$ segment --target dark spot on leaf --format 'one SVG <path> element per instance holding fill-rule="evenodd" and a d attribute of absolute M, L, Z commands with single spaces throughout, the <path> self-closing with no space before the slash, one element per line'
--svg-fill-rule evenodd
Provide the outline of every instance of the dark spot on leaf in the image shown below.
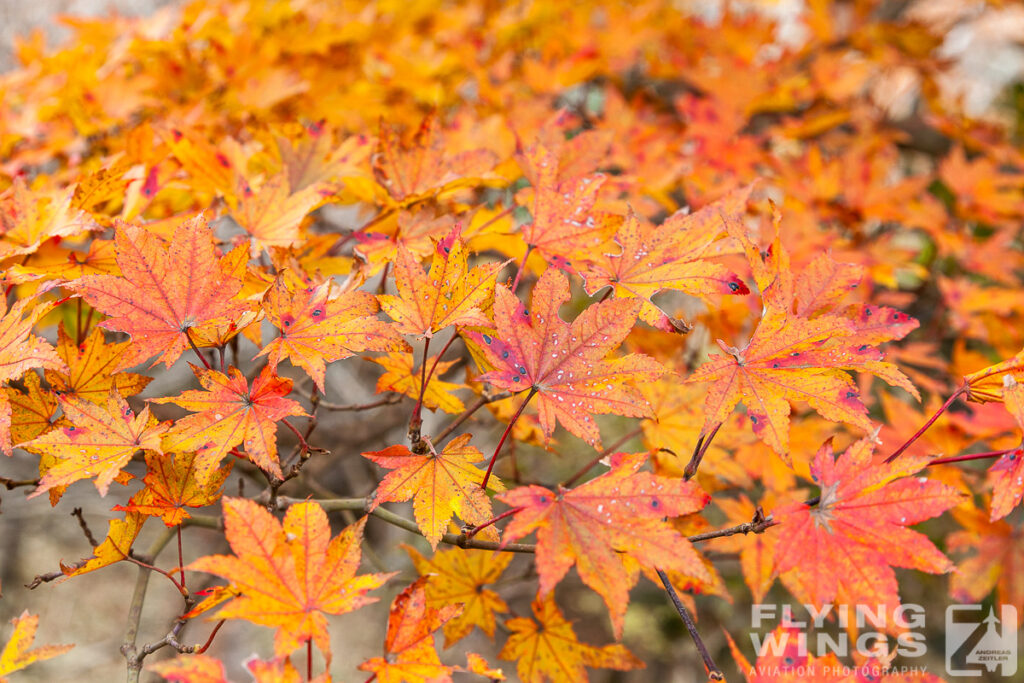
<path fill-rule="evenodd" d="M 489 345 L 493 343 L 493 338 L 487 334 L 483 334 L 482 338 L 485 343 Z"/>

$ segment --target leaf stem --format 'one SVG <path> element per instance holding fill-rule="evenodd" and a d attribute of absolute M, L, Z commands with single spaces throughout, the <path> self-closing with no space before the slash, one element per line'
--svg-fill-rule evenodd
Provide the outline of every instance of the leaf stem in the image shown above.
<path fill-rule="evenodd" d="M 531 387 L 528 394 L 513 416 L 502 435 L 496 448 L 490 460 L 488 467 L 481 483 L 481 489 L 486 490 L 486 486 L 498 455 L 504 443 L 516 422 L 531 399 L 537 392 L 536 387 Z"/>
<path fill-rule="evenodd" d="M 496 523 L 501 520 L 517 513 L 523 509 L 523 506 L 518 506 L 504 512 L 481 524 L 477 525 L 466 531 L 464 535 L 467 540 L 472 539 L 479 531 Z"/>
<path fill-rule="evenodd" d="M 887 464 L 895 460 L 921 436 L 950 406 L 955 400 L 969 389 L 969 385 L 966 382 L 959 387 L 931 417 L 927 420 L 923 426 L 891 455 L 883 462 Z"/>
<path fill-rule="evenodd" d="M 724 681 L 724 675 L 715 663 L 701 638 L 691 615 L 679 597 L 664 571 L 656 567 L 657 573 L 665 589 L 673 603 L 680 617 L 690 634 L 702 659 L 709 680 Z"/>
<path fill-rule="evenodd" d="M 220 619 L 211 632 L 206 642 L 195 651 L 196 654 L 201 654 L 205 653 L 212 643 L 216 635 L 225 622 L 225 619 Z"/>
<path fill-rule="evenodd" d="M 642 424 L 624 435 L 610 446 L 602 451 L 568 479 L 561 484 L 562 487 L 569 488 L 591 469 L 599 463 L 603 459 L 612 453 L 642 432 Z"/>
<path fill-rule="evenodd" d="M 511 292 L 515 293 L 526 266 L 527 260 L 534 247 L 533 245 L 528 245 L 518 269 L 517 273 L 511 287 Z"/>
<path fill-rule="evenodd" d="M 189 344 L 196 355 L 205 367 L 208 370 L 212 369 L 212 366 L 201 352 L 191 337 L 190 332 L 190 328 L 185 328 L 184 332 Z"/>
<path fill-rule="evenodd" d="M 423 354 L 421 364 L 421 384 L 418 397 L 411 413 L 408 430 L 408 437 L 410 441 L 414 446 L 420 442 L 420 434 L 422 425 L 421 412 L 423 397 L 425 393 L 427 378 L 427 360 L 429 356 L 429 348 L 431 337 L 424 338 Z"/>
<path fill-rule="evenodd" d="M 1019 449 L 1020 445 L 1016 447 L 1002 450 L 955 456 L 937 458 L 927 463 L 927 467 L 944 464 L 968 461 L 997 458 Z"/>
<path fill-rule="evenodd" d="M 474 403 L 467 407 L 463 413 L 456 418 L 438 434 L 433 437 L 434 443 L 439 443 L 452 433 L 482 407 L 487 404 L 508 398 L 513 395 L 509 392 L 503 392 L 493 395 L 482 395 L 478 397 Z"/>

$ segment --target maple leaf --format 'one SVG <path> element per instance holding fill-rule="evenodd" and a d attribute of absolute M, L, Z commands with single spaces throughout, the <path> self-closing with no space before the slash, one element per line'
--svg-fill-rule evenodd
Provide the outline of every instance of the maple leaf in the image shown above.
<path fill-rule="evenodd" d="M 71 424 L 46 433 L 22 445 L 26 450 L 55 457 L 56 461 L 47 471 L 30 497 L 34 497 L 54 487 L 67 485 L 81 479 L 96 477 L 94 484 L 101 495 L 106 495 L 110 484 L 135 453 L 141 450 L 162 453 L 161 438 L 168 429 L 168 424 L 158 424 L 147 407 L 136 416 L 115 388 L 111 388 L 105 403 L 100 405 L 76 396 L 59 396 L 59 406 Z"/>
<path fill-rule="evenodd" d="M 223 664 L 220 660 L 203 654 L 188 654 L 179 656 L 169 660 L 147 664 L 145 669 L 158 674 L 166 680 L 172 683 L 230 683 Z"/>
<path fill-rule="evenodd" d="M 54 392 L 69 396 L 78 396 L 95 403 L 104 402 L 113 386 L 122 398 L 140 393 L 154 378 L 134 373 L 115 372 L 123 352 L 130 346 L 130 342 L 106 343 L 101 328 L 93 328 L 88 337 L 79 345 L 66 333 L 62 322 L 58 327 L 58 342 L 56 348 L 58 354 L 67 366 L 67 372 L 46 370 L 45 375 Z"/>
<path fill-rule="evenodd" d="M 492 324 L 485 312 L 490 306 L 498 271 L 503 267 L 505 263 L 489 263 L 467 269 L 464 246 L 457 225 L 444 239 L 436 243 L 433 261 L 429 274 L 424 273 L 419 261 L 404 245 L 399 243 L 395 271 L 398 296 L 386 295 L 378 296 L 382 308 L 394 321 L 399 332 L 430 338 L 435 333 L 451 325 L 488 327 Z"/>
<path fill-rule="evenodd" d="M 847 318 L 836 315 L 824 315 L 811 319 L 797 317 L 769 308 L 748 343 L 740 350 L 718 341 L 725 354 L 713 356 L 690 375 L 686 382 L 711 382 L 705 402 L 705 435 L 726 419 L 740 401 L 744 402 L 755 433 L 789 463 L 790 400 L 804 401 L 826 419 L 851 424 L 869 432 L 873 427 L 856 385 L 844 369 L 856 369 L 871 372 L 905 388 L 913 386 L 897 369 L 879 360 L 880 354 L 870 347 L 870 338 L 860 347 L 856 347 L 855 326 Z"/>
<path fill-rule="evenodd" d="M 43 388 L 38 374 L 30 371 L 20 380 L 25 389 L 24 393 L 12 387 L 4 387 L 3 389 L 12 412 L 10 428 L 11 442 L 17 445 L 35 438 L 52 427 L 58 403 L 56 396 L 50 391 Z"/>
<path fill-rule="evenodd" d="M 368 359 L 386 368 L 386 372 L 378 379 L 376 389 L 378 393 L 394 391 L 415 399 L 419 399 L 422 383 L 422 368 L 414 369 L 414 357 L 412 353 L 390 353 L 379 357 Z M 448 413 L 461 413 L 465 408 L 463 402 L 451 392 L 461 389 L 465 389 L 467 385 L 443 381 L 438 379 L 460 361 L 440 361 L 436 355 L 425 360 L 428 367 L 433 369 L 433 374 L 423 394 L 422 401 L 425 407 L 432 410 L 439 409 Z"/>
<path fill-rule="evenodd" d="M 160 353 L 156 363 L 162 362 L 169 367 L 189 344 L 189 335 L 196 337 L 213 327 L 232 323 L 248 310 L 249 305 L 232 299 L 241 291 L 245 253 L 240 249 L 219 259 L 214 248 L 212 232 L 201 215 L 178 224 L 167 247 L 145 228 L 125 223 L 117 223 L 115 235 L 117 262 L 122 275 L 87 275 L 71 285 L 90 305 L 111 317 L 101 323 L 104 328 L 129 334 L 133 343 L 119 365 L 128 367 Z"/>
<path fill-rule="evenodd" d="M 145 457 L 148 470 L 143 482 L 146 487 L 133 495 L 127 506 L 114 506 L 114 510 L 124 510 L 151 516 L 159 516 L 168 527 L 179 525 L 184 520 L 191 517 L 185 507 L 203 507 L 215 503 L 220 497 L 220 490 L 232 468 L 232 463 L 213 472 L 203 484 L 195 474 L 197 464 L 203 457 L 194 453 L 176 453 L 168 457 L 147 453 Z"/>
<path fill-rule="evenodd" d="M 369 510 L 373 510 L 382 502 L 402 502 L 414 497 L 414 513 L 420 529 L 435 550 L 452 518 L 456 514 L 466 522 L 475 525 L 488 521 L 492 516 L 491 500 L 480 486 L 484 473 L 473 465 L 485 459 L 479 450 L 469 444 L 471 434 L 463 434 L 448 442 L 440 453 L 434 451 L 421 455 L 413 453 L 404 445 L 394 445 L 382 451 L 361 454 L 383 468 L 393 470 L 379 483 Z M 498 492 L 505 491 L 505 486 L 492 476 L 488 481 L 489 487 Z"/>
<path fill-rule="evenodd" d="M 477 378 L 501 389 L 516 392 L 527 390 L 536 395 L 540 423 L 546 437 L 551 437 L 557 421 L 575 435 L 600 449 L 600 435 L 591 413 L 610 413 L 632 417 L 651 416 L 650 408 L 637 389 L 625 383 L 656 380 L 665 370 L 657 361 L 639 353 L 610 360 L 604 359 L 632 329 L 639 306 L 637 300 L 612 300 L 591 305 L 569 325 L 558 316 L 559 307 L 571 298 L 566 277 L 556 269 L 547 269 L 534 287 L 531 299 L 534 309 L 531 315 L 510 290 L 497 287 L 494 306 L 498 337 L 472 332 L 465 333 L 483 352 L 488 363 L 496 369 Z"/>
<path fill-rule="evenodd" d="M 433 196 L 478 184 L 482 176 L 497 163 L 496 155 L 489 150 L 480 149 L 447 155 L 437 119 L 434 115 L 429 115 L 422 121 L 409 146 L 403 146 L 399 133 L 392 127 L 381 122 L 376 154 L 372 158 L 373 170 L 376 181 L 388 192 L 389 202 L 401 206 L 408 206 Z"/>
<path fill-rule="evenodd" d="M 384 584 L 393 574 L 357 574 L 365 517 L 332 539 L 326 513 L 313 501 L 290 506 L 282 523 L 256 502 L 244 499 L 224 498 L 223 505 L 226 537 L 235 555 L 202 556 L 185 569 L 214 574 L 226 579 L 241 593 L 218 612 L 217 617 L 224 619 L 244 619 L 258 624 L 277 628 L 275 639 L 275 656 L 287 656 L 303 643 L 312 640 L 323 653 L 330 666 L 331 654 L 325 614 L 341 614 L 352 611 L 376 600 L 364 594 Z"/>
<path fill-rule="evenodd" d="M 443 625 L 445 639 L 444 645 L 446 649 L 466 636 L 477 626 L 493 640 L 496 624 L 495 613 L 508 611 L 508 606 L 498 594 L 483 587 L 497 581 L 512 560 L 512 554 L 472 549 L 453 548 L 435 552 L 429 560 L 412 548 L 405 546 L 419 575 L 427 577 L 426 591 L 428 604 L 434 607 L 439 607 L 449 604 L 463 604 L 463 610 Z"/>
<path fill-rule="evenodd" d="M 223 663 L 218 659 L 202 654 L 183 654 L 170 660 L 148 664 L 145 670 L 155 672 L 171 683 L 231 683 L 226 673 Z M 288 657 L 278 657 L 266 662 L 253 657 L 245 663 L 253 678 L 254 683 L 300 683 L 303 679 Z M 330 675 L 325 673 L 310 680 L 310 683 L 330 683 L 331 679 Z"/>
<path fill-rule="evenodd" d="M 956 601 L 966 603 L 980 603 L 996 588 L 998 603 L 1016 606 L 1018 627 L 1024 625 L 1024 572 L 1019 571 L 1024 565 L 1024 532 L 1003 520 L 991 520 L 982 510 L 957 508 L 951 513 L 964 530 L 951 533 L 947 538 L 947 549 L 952 554 L 972 554 L 958 561 L 956 571 L 950 576 L 950 594 Z"/>
<path fill-rule="evenodd" d="M 4 316 L 0 317 L 0 383 L 19 378 L 27 371 L 34 368 L 66 369 L 66 366 L 49 343 L 30 333 L 37 322 L 53 308 L 53 304 L 40 304 L 30 309 L 25 316 L 25 310 L 33 303 L 31 299 L 23 299 L 12 304 Z M 3 390 L 0 394 L 0 450 L 8 456 L 12 454 L 11 440 L 12 418 L 12 411 L 7 392 Z"/>
<path fill-rule="evenodd" d="M 26 610 L 18 617 L 11 620 L 14 628 L 10 638 L 0 653 L 0 683 L 8 681 L 4 676 L 23 669 L 38 661 L 43 661 L 60 655 L 71 649 L 75 645 L 50 645 L 29 649 L 34 641 L 39 619 L 38 615 L 32 615 Z"/>
<path fill-rule="evenodd" d="M 642 223 L 631 210 L 616 233 L 615 241 L 620 247 L 619 253 L 604 253 L 586 257 L 576 268 L 584 279 L 588 294 L 594 295 L 605 286 L 611 286 L 613 295 L 620 298 L 640 298 L 644 302 L 640 310 L 640 319 L 656 328 L 670 332 L 679 331 L 679 326 L 652 301 L 652 297 L 662 290 L 671 289 L 702 298 L 715 293 L 734 294 L 748 294 L 749 290 L 742 280 L 723 265 L 706 260 L 716 239 L 725 229 L 723 220 L 741 220 L 752 187 L 748 186 L 692 214 L 676 212 L 659 226 Z"/>
<path fill-rule="evenodd" d="M 1020 446 L 1005 453 L 989 470 L 989 477 L 993 490 L 991 505 L 991 521 L 1006 517 L 1024 497 L 1024 440 Z M 1024 386 L 1017 382 L 1012 375 L 1006 374 L 1003 378 L 1003 404 L 1016 420 L 1019 426 L 1024 430 Z"/>
<path fill-rule="evenodd" d="M 386 658 L 374 657 L 359 665 L 360 670 L 373 672 L 381 683 L 401 683 L 405 681 L 417 681 L 441 683 L 450 683 L 452 667 L 440 663 L 433 639 L 433 633 L 462 610 L 461 605 L 449 604 L 437 610 L 428 604 L 425 587 L 427 577 L 421 577 L 395 597 L 391 606 L 385 643 Z"/>
<path fill-rule="evenodd" d="M 329 126 L 322 122 L 302 127 L 302 135 L 296 139 L 289 139 L 282 135 L 274 135 L 278 153 L 286 170 L 290 190 L 294 193 L 312 185 L 328 184 L 336 178 L 360 173 L 370 153 L 370 139 L 361 135 L 354 135 L 337 144 Z"/>
<path fill-rule="evenodd" d="M 279 277 L 265 296 L 264 307 L 268 318 L 280 331 L 280 336 L 265 347 L 257 356 L 267 355 L 271 366 L 275 371 L 279 362 L 285 358 L 306 371 L 315 382 L 320 391 L 324 391 L 326 363 L 345 358 L 362 351 L 406 351 L 409 347 L 389 324 L 375 317 L 379 306 L 372 294 L 354 289 L 335 296 L 331 280 L 304 290 L 292 290 L 283 278 Z"/>
<path fill-rule="evenodd" d="M 72 207 L 72 199 L 76 187 L 71 186 L 57 193 L 34 192 L 27 187 L 24 178 L 16 177 L 10 190 L 0 195 L 0 259 L 6 259 L 12 256 L 35 253 L 45 240 L 55 237 L 70 237 L 99 227 L 85 212 Z"/>
<path fill-rule="evenodd" d="M 215 469 L 230 450 L 240 444 L 244 444 L 246 454 L 258 467 L 280 479 L 282 475 L 278 461 L 276 431 L 277 423 L 289 416 L 304 416 L 305 412 L 299 403 L 286 397 L 291 392 L 292 380 L 279 377 L 268 364 L 253 381 L 251 388 L 239 369 L 230 367 L 227 376 L 215 370 L 191 367 L 205 390 L 187 390 L 178 396 L 153 399 L 154 403 L 172 403 L 196 413 L 179 419 L 164 437 L 163 449 L 167 452 L 196 451 L 193 475 L 201 486 L 206 484 Z"/>
<path fill-rule="evenodd" d="M 314 185 L 295 191 L 290 191 L 288 178 L 282 173 L 270 178 L 254 193 L 242 194 L 238 207 L 231 213 L 234 220 L 251 236 L 254 251 L 270 247 L 289 247 L 299 242 L 301 237 L 300 227 L 304 218 L 325 201 L 320 186 Z"/>
<path fill-rule="evenodd" d="M 497 497 L 506 504 L 519 509 L 505 530 L 503 542 L 513 541 L 537 530 L 536 564 L 540 578 L 540 595 L 548 595 L 574 564 L 584 583 L 601 595 L 608 607 L 616 637 L 621 637 L 629 590 L 635 580 L 620 554 L 624 552 L 644 564 L 666 570 L 677 570 L 709 583 L 711 578 L 691 544 L 664 519 L 700 511 L 710 499 L 695 483 L 638 472 L 647 459 L 646 455 L 617 453 L 611 456 L 611 470 L 574 489 L 559 488 L 556 493 L 537 485 L 517 488 Z"/>
<path fill-rule="evenodd" d="M 615 231 L 616 224 L 594 210 L 600 189 L 608 178 L 603 174 L 590 174 L 569 178 L 559 178 L 559 155 L 538 142 L 520 154 L 520 163 L 532 187 L 519 193 L 516 198 L 519 203 L 529 205 L 532 221 L 521 228 L 523 238 L 530 247 L 538 250 L 548 262 L 559 267 L 573 267 L 576 257 L 605 243 Z"/>
<path fill-rule="evenodd" d="M 873 442 L 861 439 L 836 459 L 828 443 L 819 450 L 811 467 L 812 478 L 821 489 L 820 499 L 815 505 L 793 503 L 776 508 L 773 515 L 781 526 L 775 546 L 775 566 L 783 581 L 799 598 L 809 604 L 822 605 L 838 599 L 850 604 L 886 605 L 891 610 L 899 605 L 896 577 L 892 567 L 912 568 L 932 573 L 952 571 L 953 565 L 926 536 L 907 527 L 939 515 L 962 502 L 963 494 L 954 488 L 922 477 L 906 477 L 925 464 L 926 459 L 907 457 L 893 464 L 873 464 Z"/>
<path fill-rule="evenodd" d="M 532 611 L 536 621 L 528 617 L 518 617 L 506 621 L 505 625 L 511 632 L 498 657 L 505 660 L 517 660 L 517 672 L 522 683 L 536 683 L 564 681 L 577 681 L 585 683 L 589 680 L 585 667 L 613 669 L 623 671 L 645 668 L 644 663 L 639 660 L 622 645 L 617 643 L 600 647 L 580 643 L 572 627 L 555 603 L 553 594 L 538 598 L 532 602 Z"/>
<path fill-rule="evenodd" d="M 93 555 L 89 558 L 72 565 L 65 565 L 61 562 L 61 570 L 68 577 L 76 576 L 96 570 L 124 560 L 129 556 L 132 547 L 148 517 L 140 513 L 128 511 L 123 520 L 114 518 L 109 522 L 107 535 L 103 541 L 93 549 Z"/>

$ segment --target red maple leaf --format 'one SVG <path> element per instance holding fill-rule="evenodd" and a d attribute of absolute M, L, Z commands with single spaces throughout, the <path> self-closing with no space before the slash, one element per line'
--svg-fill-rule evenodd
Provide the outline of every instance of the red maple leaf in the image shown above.
<path fill-rule="evenodd" d="M 470 332 L 466 336 L 477 343 L 493 369 L 477 378 L 501 389 L 517 392 L 528 390 L 537 397 L 537 408 L 542 429 L 549 438 L 558 421 L 571 432 L 599 448 L 600 436 L 591 414 L 613 414 L 634 417 L 651 416 L 650 406 L 631 382 L 654 381 L 664 372 L 663 366 L 650 357 L 635 353 L 614 360 L 605 357 L 622 342 L 633 326 L 639 306 L 637 300 L 612 300 L 591 305 L 570 324 L 559 318 L 558 308 L 571 298 L 566 276 L 554 269 L 547 269 L 534 288 L 531 301 L 534 308 L 532 316 L 508 288 L 497 287 L 494 307 L 497 336 Z"/>

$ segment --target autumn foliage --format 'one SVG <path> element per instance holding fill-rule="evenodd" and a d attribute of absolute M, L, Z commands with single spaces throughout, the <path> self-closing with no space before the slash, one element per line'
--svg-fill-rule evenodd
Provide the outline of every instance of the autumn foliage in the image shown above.
<path fill-rule="evenodd" d="M 978 106 L 944 40 L 979 17 L 1021 22 L 1001 1 L 961 15 L 957 3 L 811 2 L 784 26 L 769 3 L 729 3 L 710 19 L 672 2 L 280 2 L 208 0 L 168 8 L 149 18 L 66 19 L 74 39 L 53 50 L 37 34 L 17 44 L 18 67 L 0 77 L 0 270 L 7 300 L 0 324 L 0 483 L 33 506 L 65 506 L 69 489 L 103 497 L 111 509 L 107 534 L 96 539 L 78 511 L 85 538 L 29 584 L 74 601 L 76 577 L 126 562 L 180 598 L 162 633 L 138 632 L 147 589 L 124 595 L 128 680 L 158 674 L 171 681 L 316 681 L 585 680 L 596 669 L 651 670 L 662 681 L 672 665 L 714 678 L 737 668 L 753 681 L 743 618 L 752 602 L 899 606 L 916 583 L 951 601 L 998 600 L 1024 613 L 1024 398 L 1023 101 L 1019 85 Z M 71 646 L 30 648 L 39 617 L 23 614 L 0 657 L 0 678 Z M 338 656 L 336 616 L 354 612 L 380 649 Z M 245 623 L 270 630 L 257 657 L 218 647 L 218 636 Z M 835 655 L 798 659 L 762 653 L 761 664 L 829 670 Z M 17 615 L 21 586 L 3 584 L 3 602 Z M 845 665 L 892 665 L 884 654 Z"/>

